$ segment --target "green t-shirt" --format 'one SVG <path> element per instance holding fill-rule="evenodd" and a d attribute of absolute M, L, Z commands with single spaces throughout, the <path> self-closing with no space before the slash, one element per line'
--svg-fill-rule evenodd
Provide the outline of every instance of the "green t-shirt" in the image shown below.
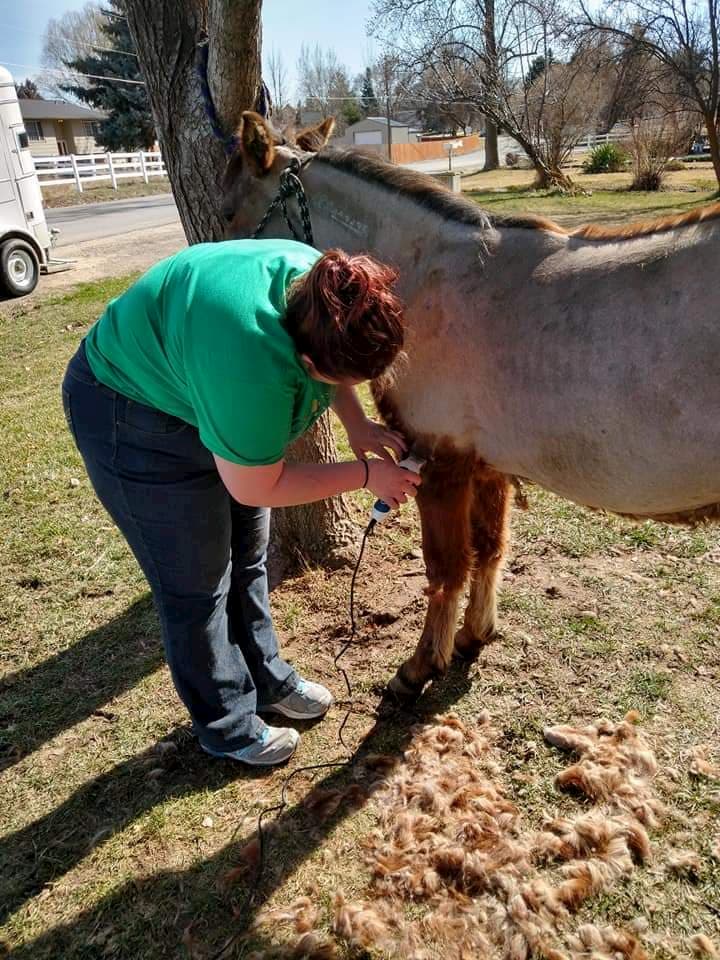
<path fill-rule="evenodd" d="M 282 459 L 287 444 L 306 431 L 330 405 L 334 389 L 309 377 L 283 324 L 288 284 L 311 268 L 321 254 L 309 246 L 288 240 L 236 240 L 194 245 L 156 264 L 123 294 L 112 301 L 85 338 L 88 363 L 99 381 L 129 398 L 185 420 L 198 428 L 201 440 L 210 451 L 230 461 L 249 466 L 272 464 Z"/>

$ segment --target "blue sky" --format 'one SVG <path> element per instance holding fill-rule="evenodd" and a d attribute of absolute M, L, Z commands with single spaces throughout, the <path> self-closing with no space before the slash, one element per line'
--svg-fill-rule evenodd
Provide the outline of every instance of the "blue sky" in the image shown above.
<path fill-rule="evenodd" d="M 282 53 L 292 83 L 294 83 L 294 67 L 302 42 L 334 48 L 340 61 L 348 67 L 352 76 L 361 71 L 367 61 L 368 43 L 365 34 L 365 24 L 369 16 L 370 0 L 306 0 L 302 4 L 295 0 L 264 0 L 263 9 L 264 34 L 263 43 L 266 54 L 273 46 Z M 34 71 L 9 64 L 26 64 L 32 67 L 39 65 L 44 29 L 49 17 L 57 17 L 67 10 L 82 8 L 87 0 L 0 0 L 0 64 L 7 66 L 18 80 Z"/>

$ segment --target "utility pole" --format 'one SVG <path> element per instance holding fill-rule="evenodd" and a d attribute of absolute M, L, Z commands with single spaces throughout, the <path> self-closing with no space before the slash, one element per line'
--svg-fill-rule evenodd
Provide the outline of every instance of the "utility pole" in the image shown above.
<path fill-rule="evenodd" d="M 390 86 L 392 66 L 391 67 L 390 57 L 386 55 L 383 59 L 382 63 L 385 92 L 385 103 L 387 126 L 387 140 L 388 160 L 392 163 L 392 122 L 391 107 Z"/>

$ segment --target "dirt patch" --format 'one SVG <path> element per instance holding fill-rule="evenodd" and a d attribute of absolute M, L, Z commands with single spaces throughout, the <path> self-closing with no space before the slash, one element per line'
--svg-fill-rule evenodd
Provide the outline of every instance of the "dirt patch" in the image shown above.
<path fill-rule="evenodd" d="M 159 260 L 170 255 L 186 245 L 185 235 L 180 224 L 168 224 L 159 227 L 132 232 L 112 237 L 81 242 L 58 250 L 55 255 L 61 258 L 74 261 L 68 270 L 41 276 L 39 284 L 33 294 L 20 300 L 8 300 L 0 302 L 0 311 L 20 304 L 24 306 L 43 300 L 50 294 L 70 289 L 79 284 L 109 277 L 125 275 L 146 270 Z"/>
<path fill-rule="evenodd" d="M 70 287 L 77 283 L 144 270 L 159 260 L 175 252 L 187 244 L 180 224 L 168 224 L 160 227 L 135 231 L 117 236 L 78 243 L 72 247 L 63 248 L 60 252 L 64 258 L 76 260 L 71 270 L 47 276 L 42 279 L 38 289 L 44 293 Z"/>

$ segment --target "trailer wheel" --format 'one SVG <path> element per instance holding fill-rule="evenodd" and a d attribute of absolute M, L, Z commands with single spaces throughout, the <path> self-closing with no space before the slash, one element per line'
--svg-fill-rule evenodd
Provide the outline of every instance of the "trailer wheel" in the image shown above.
<path fill-rule="evenodd" d="M 31 245 L 21 239 L 11 239 L 4 242 L 0 247 L 0 286 L 4 292 L 14 297 L 18 297 L 31 293 L 35 288 L 38 282 L 40 271 L 39 261 L 37 255 Z"/>

